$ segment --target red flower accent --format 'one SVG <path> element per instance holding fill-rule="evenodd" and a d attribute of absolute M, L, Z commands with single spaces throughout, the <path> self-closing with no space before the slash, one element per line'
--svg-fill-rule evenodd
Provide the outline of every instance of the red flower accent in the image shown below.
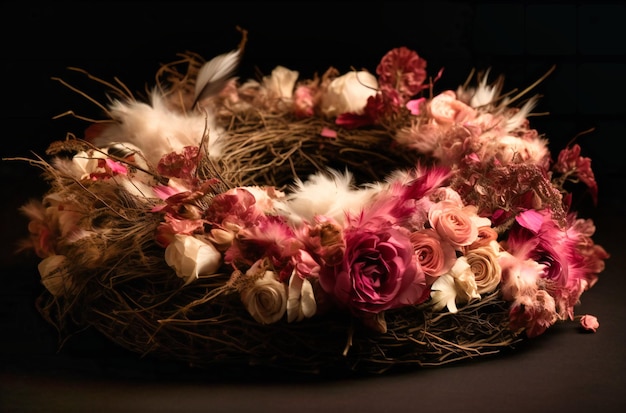
<path fill-rule="evenodd" d="M 399 47 L 391 50 L 383 57 L 376 70 L 380 87 L 388 86 L 398 91 L 404 101 L 415 95 L 429 86 L 423 84 L 426 78 L 427 74 L 425 69 L 427 62 L 419 56 L 416 52 L 404 47 Z"/>
<path fill-rule="evenodd" d="M 196 146 L 186 146 L 181 154 L 173 152 L 162 157 L 157 167 L 158 171 L 161 175 L 183 179 L 193 179 L 197 167 L 198 161 L 199 148 Z"/>
<path fill-rule="evenodd" d="M 554 166 L 554 170 L 560 173 L 577 177 L 581 181 L 586 184 L 590 191 L 594 204 L 597 204 L 598 198 L 598 186 L 593 172 L 591 168 L 591 158 L 580 156 L 581 150 L 580 146 L 575 143 L 572 147 L 563 149 L 559 154 L 557 161 Z"/>

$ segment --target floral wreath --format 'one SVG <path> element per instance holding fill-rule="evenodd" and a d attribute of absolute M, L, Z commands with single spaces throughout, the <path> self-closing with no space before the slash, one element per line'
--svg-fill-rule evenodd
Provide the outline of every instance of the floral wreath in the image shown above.
<path fill-rule="evenodd" d="M 44 291 L 37 304 L 43 316 L 64 334 L 89 325 L 115 342 L 138 353 L 184 361 L 197 367 L 236 362 L 318 372 L 342 364 L 353 370 L 384 371 L 395 365 L 431 366 L 495 353 L 543 333 L 558 321 L 578 319 L 584 329 L 595 332 L 599 324 L 595 317 L 574 315 L 582 294 L 595 284 L 609 254 L 592 240 L 595 224 L 571 211 L 572 195 L 565 186 L 582 183 L 595 203 L 598 190 L 589 158 L 582 157 L 579 144 L 570 144 L 553 160 L 544 137 L 531 127 L 528 118 L 538 99 L 533 97 L 514 107 L 523 94 L 502 94 L 502 78 L 489 84 L 489 71 L 478 76 L 476 85 L 435 93 L 442 71 L 429 78 L 426 60 L 405 46 L 389 50 L 373 73 L 365 69 L 341 73 L 333 68 L 311 79 L 299 79 L 299 72 L 280 66 L 261 79 L 241 81 L 234 76 L 244 48 L 240 48 L 207 61 L 192 53 L 183 53 L 178 61 L 162 66 L 146 99 L 135 98 L 123 85 L 98 79 L 112 94 L 104 120 L 91 120 L 82 138 L 71 135 L 48 146 L 49 162 L 40 157 L 27 160 L 41 168 L 51 188 L 46 195 L 23 206 L 30 235 L 20 247 L 37 253 Z"/>

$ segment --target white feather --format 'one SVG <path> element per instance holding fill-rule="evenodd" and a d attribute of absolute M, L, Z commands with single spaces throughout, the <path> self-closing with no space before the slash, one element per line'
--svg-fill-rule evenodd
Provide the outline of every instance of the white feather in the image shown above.
<path fill-rule="evenodd" d="M 287 195 L 283 207 L 283 212 L 293 224 L 299 224 L 303 221 L 312 222 L 315 216 L 320 215 L 332 218 L 339 223 L 343 223 L 346 212 L 358 212 L 370 201 L 376 189 L 368 188 L 359 189 L 354 186 L 352 174 L 347 171 L 343 174 L 335 170 L 329 169 L 327 173 L 320 172 L 310 176 L 306 182 L 296 180 L 291 194 Z"/>
<path fill-rule="evenodd" d="M 470 102 L 470 107 L 476 108 L 490 104 L 494 99 L 497 95 L 499 91 L 499 87 L 496 85 L 488 85 L 487 82 L 490 69 L 488 69 L 479 83 L 478 87 L 474 90 Z"/>
<path fill-rule="evenodd" d="M 240 54 L 239 49 L 231 52 L 217 56 L 203 64 L 198 73 L 196 80 L 194 98 L 194 103 L 198 102 L 207 97 L 216 94 L 221 91 L 229 79 L 233 74 L 239 62 Z"/>
<path fill-rule="evenodd" d="M 172 152 L 179 152 L 186 146 L 199 146 L 203 138 L 208 132 L 209 154 L 213 157 L 218 157 L 221 153 L 220 138 L 224 130 L 219 127 L 211 113 L 198 111 L 183 113 L 169 109 L 163 97 L 155 89 L 150 96 L 150 104 L 137 101 L 124 102 L 120 101 L 114 101 L 110 107 L 111 116 L 117 122 L 107 128 L 94 140 L 94 144 L 100 147 L 104 147 L 115 142 L 126 142 L 139 148 L 148 165 L 155 167 L 163 156 Z"/>
<path fill-rule="evenodd" d="M 538 97 L 534 96 L 527 101 L 515 114 L 511 116 L 506 120 L 505 129 L 508 133 L 515 130 L 522 125 L 522 124 L 527 118 L 532 110 L 536 105 L 538 101 Z"/>

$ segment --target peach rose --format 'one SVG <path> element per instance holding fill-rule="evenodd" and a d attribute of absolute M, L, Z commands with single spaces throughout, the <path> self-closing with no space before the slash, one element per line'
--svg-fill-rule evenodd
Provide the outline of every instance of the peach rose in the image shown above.
<path fill-rule="evenodd" d="M 413 246 L 418 262 L 425 274 L 431 277 L 436 277 L 448 271 L 454 264 L 456 260 L 455 248 L 451 244 L 442 241 L 438 234 L 433 229 L 425 229 L 411 233 L 410 240 Z"/>

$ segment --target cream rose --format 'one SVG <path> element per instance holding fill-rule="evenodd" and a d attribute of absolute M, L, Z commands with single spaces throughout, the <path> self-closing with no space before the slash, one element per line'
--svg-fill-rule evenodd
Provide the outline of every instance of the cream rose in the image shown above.
<path fill-rule="evenodd" d="M 366 106 L 368 98 L 377 94 L 378 84 L 376 77 L 367 71 L 351 71 L 332 80 L 324 94 L 321 101 L 321 110 L 326 116 L 333 117 L 345 113 L 354 113 L 361 114 Z"/>
<path fill-rule="evenodd" d="M 281 319 L 286 312 L 288 299 L 287 298 L 287 287 L 284 283 L 280 282 L 273 271 L 262 268 L 260 268 L 261 274 L 252 274 L 260 269 L 254 266 L 245 274 L 256 278 L 251 282 L 244 284 L 240 294 L 241 299 L 244 305 L 252 317 L 258 322 L 264 324 L 269 324 L 274 323 Z"/>
<path fill-rule="evenodd" d="M 173 241 L 168 245 L 165 251 L 165 257 L 166 263 L 176 271 L 177 276 L 185 280 L 185 284 L 189 284 L 201 275 L 206 275 L 216 273 L 222 262 L 222 258 L 220 253 L 210 242 L 206 242 L 193 236 L 189 235 L 176 234 Z"/>
<path fill-rule="evenodd" d="M 299 75 L 299 71 L 294 71 L 282 66 L 278 66 L 273 69 L 271 76 L 267 76 L 263 78 L 263 85 L 269 92 L 270 96 L 285 99 L 291 99 L 293 95 L 295 84 Z"/>
<path fill-rule="evenodd" d="M 465 256 L 468 263 L 474 276 L 478 293 L 482 294 L 494 291 L 500 282 L 502 273 L 500 265 L 498 261 L 499 244 L 495 241 L 491 241 L 488 245 L 483 246 L 470 250 Z"/>

